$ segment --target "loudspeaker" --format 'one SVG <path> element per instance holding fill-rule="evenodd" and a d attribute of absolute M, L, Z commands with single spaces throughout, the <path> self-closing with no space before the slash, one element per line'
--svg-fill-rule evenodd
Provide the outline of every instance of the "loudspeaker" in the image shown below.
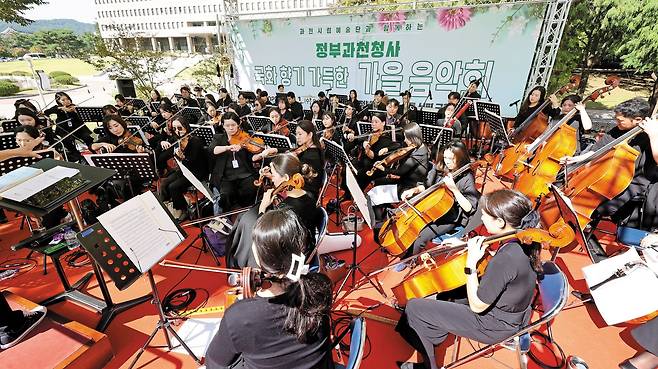
<path fill-rule="evenodd" d="M 136 92 L 133 80 L 131 79 L 116 79 L 118 93 L 123 95 L 125 97 L 131 97 L 135 98 L 136 96 Z"/>

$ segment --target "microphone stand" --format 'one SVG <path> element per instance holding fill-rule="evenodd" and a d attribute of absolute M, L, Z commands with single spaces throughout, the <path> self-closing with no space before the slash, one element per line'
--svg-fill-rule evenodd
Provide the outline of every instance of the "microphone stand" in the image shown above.
<path fill-rule="evenodd" d="M 479 80 L 483 88 L 483 89 L 487 96 L 488 101 L 491 102 L 492 102 L 492 99 L 490 94 L 489 93 L 488 89 L 485 84 L 483 78 L 480 78 Z"/>

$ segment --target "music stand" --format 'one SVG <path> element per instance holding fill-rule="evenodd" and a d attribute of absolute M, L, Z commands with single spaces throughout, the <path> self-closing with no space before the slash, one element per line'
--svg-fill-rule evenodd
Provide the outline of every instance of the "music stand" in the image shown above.
<path fill-rule="evenodd" d="M 323 123 L 321 119 L 314 119 L 313 122 L 315 125 L 317 130 L 319 131 L 324 129 L 324 127 Z"/>
<path fill-rule="evenodd" d="M 338 120 L 338 118 L 343 116 L 344 114 L 345 108 L 337 107 L 334 110 L 334 115 L 337 120 Z"/>
<path fill-rule="evenodd" d="M 437 143 L 441 146 L 446 145 L 452 140 L 453 136 L 453 129 L 451 128 L 431 125 L 420 124 L 421 132 L 422 132 L 423 142 L 434 147 Z"/>
<path fill-rule="evenodd" d="M 291 122 L 288 122 L 288 127 L 291 133 L 294 135 L 296 131 L 297 126 L 298 128 L 298 123 L 293 121 L 289 121 Z"/>
<path fill-rule="evenodd" d="M 339 102 L 343 104 L 346 104 L 349 100 L 349 96 L 344 94 L 331 94 L 333 95 L 329 95 L 329 97 L 334 96 L 336 96 L 337 97 Z"/>
<path fill-rule="evenodd" d="M 134 196 L 132 184 L 133 180 L 138 179 L 142 181 L 151 181 L 157 177 L 157 173 L 148 153 L 110 153 L 106 154 L 91 154 L 84 157 L 91 166 L 115 170 L 117 174 L 127 180 L 132 195 Z"/>
<path fill-rule="evenodd" d="M 258 132 L 253 136 L 257 137 L 262 138 L 265 144 L 269 147 L 275 148 L 279 150 L 289 151 L 292 147 L 291 140 L 287 137 L 282 135 L 274 134 L 266 134 Z"/>
<path fill-rule="evenodd" d="M 103 122 L 103 117 L 102 107 L 76 107 L 76 110 L 80 117 L 83 122 Z"/>
<path fill-rule="evenodd" d="M 159 101 L 152 101 L 151 100 L 150 105 L 153 111 L 159 111 L 159 106 L 160 108 L 161 102 Z"/>
<path fill-rule="evenodd" d="M 253 116 L 249 115 L 251 116 L 247 116 L 247 120 L 251 127 L 252 131 L 257 132 L 258 132 L 262 131 L 264 127 L 268 127 L 272 125 L 272 121 L 269 117 Z"/>
<path fill-rule="evenodd" d="M 588 246 L 587 238 L 586 238 L 578 220 L 578 216 L 570 199 L 563 194 L 557 187 L 552 184 L 549 184 L 549 188 L 555 199 L 555 203 L 560 213 L 562 220 L 574 231 L 576 240 L 580 246 L 586 249 L 591 260 L 594 260 L 592 252 Z M 555 248 L 551 253 L 551 260 L 555 261 L 560 248 Z"/>
<path fill-rule="evenodd" d="M 202 120 L 203 118 L 203 113 L 200 108 L 194 107 L 184 107 L 180 114 L 185 117 L 185 118 L 189 124 L 195 124 Z"/>
<path fill-rule="evenodd" d="M 5 120 L 0 123 L 2 131 L 3 132 L 13 132 L 15 128 L 19 126 L 21 124 L 16 120 L 11 119 L 13 120 Z"/>
<path fill-rule="evenodd" d="M 204 99 L 206 98 L 202 98 L 196 97 L 198 98 L 195 98 L 199 105 L 199 107 L 205 107 L 206 100 Z"/>
<path fill-rule="evenodd" d="M 438 111 L 437 109 L 433 109 L 427 108 L 429 109 L 425 109 L 419 110 L 420 114 L 420 123 L 426 125 L 431 125 L 435 126 L 437 125 L 438 117 Z"/>
<path fill-rule="evenodd" d="M 369 116 L 372 116 L 373 114 L 377 114 L 377 113 L 386 115 L 387 113 L 388 112 L 384 110 L 370 109 L 368 110 Z"/>
<path fill-rule="evenodd" d="M 11 132 L 7 133 L 4 133 L 0 134 L 0 150 L 4 150 L 17 148 L 18 146 L 16 142 L 16 138 L 15 133 Z"/>
<path fill-rule="evenodd" d="M 489 125 L 495 136 L 495 138 L 502 140 L 505 147 L 510 146 L 511 143 L 507 134 L 507 130 L 504 122 L 499 112 L 500 108 L 497 104 L 488 103 L 484 102 L 475 103 L 482 106 L 478 110 L 478 115 L 481 119 L 480 120 L 485 122 Z M 492 105 L 498 106 L 498 112 L 488 109 Z M 483 108 L 482 104 L 483 105 L 489 105 Z M 492 136 L 492 140 L 494 139 Z"/>
<path fill-rule="evenodd" d="M 126 122 L 130 124 L 135 125 L 142 127 L 146 126 L 147 124 L 151 122 L 150 118 L 146 116 L 133 115 L 124 118 Z"/>
<path fill-rule="evenodd" d="M 312 111 L 309 109 L 303 109 L 303 116 L 305 117 L 309 116 L 307 117 L 312 117 Z"/>
<path fill-rule="evenodd" d="M 126 98 L 127 104 L 128 105 L 132 105 L 134 109 L 139 110 L 143 109 L 146 105 L 146 104 L 144 101 L 144 100 L 136 98 Z"/>
<path fill-rule="evenodd" d="M 189 126 L 193 132 L 192 135 L 200 138 L 204 141 L 204 145 L 207 146 L 212 142 L 215 131 L 214 126 L 208 125 L 198 125 L 194 124 Z"/>
<path fill-rule="evenodd" d="M 367 122 L 358 121 L 357 123 L 357 127 L 358 135 L 360 136 L 365 134 L 369 134 L 373 132 L 372 125 L 371 123 Z"/>
<path fill-rule="evenodd" d="M 128 368 L 132 369 L 158 332 L 158 329 L 163 331 L 169 351 L 174 348 L 169 337 L 169 332 L 173 335 L 195 361 L 200 364 L 200 361 L 192 351 L 171 326 L 170 320 L 165 316 L 151 268 L 183 241 L 187 235 L 166 210 L 163 205 L 152 192 L 147 192 L 127 201 L 98 217 L 100 222 L 80 232 L 77 237 L 81 244 L 89 253 L 96 263 L 101 266 L 120 290 L 127 288 L 144 274 L 147 274 L 152 291 L 152 301 L 157 307 L 159 318 L 157 325 Z M 136 219 L 124 219 L 131 215 Z M 139 242 L 141 239 L 149 242 Z"/>
<path fill-rule="evenodd" d="M 356 171 L 348 156 L 343 147 L 343 146 L 331 140 L 328 140 L 323 137 L 321 137 L 319 142 L 324 143 L 326 153 L 328 157 L 332 159 L 335 163 L 339 163 L 344 168 L 351 168 L 355 173 Z M 341 221 L 341 215 L 342 211 L 340 207 L 339 197 L 340 183 L 339 176 L 336 174 L 335 179 L 336 183 L 334 185 L 336 189 L 335 197 L 336 205 L 336 218 L 335 225 L 339 225 Z M 334 171 L 336 167 L 335 165 Z"/>
<path fill-rule="evenodd" d="M 256 98 L 256 96 L 254 92 L 252 91 L 239 91 L 238 95 L 242 94 L 246 100 L 250 101 L 250 102 L 255 100 Z"/>
<path fill-rule="evenodd" d="M 0 176 L 4 175 L 12 171 L 21 167 L 32 165 L 37 162 L 44 158 L 54 159 L 54 150 L 46 150 L 38 152 L 42 157 L 41 159 L 32 157 L 20 157 L 10 158 L 0 162 Z"/>

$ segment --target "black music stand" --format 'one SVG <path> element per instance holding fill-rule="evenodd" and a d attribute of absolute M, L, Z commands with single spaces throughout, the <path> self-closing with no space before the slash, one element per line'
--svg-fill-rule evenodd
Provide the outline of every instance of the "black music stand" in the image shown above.
<path fill-rule="evenodd" d="M 373 132 L 372 124 L 368 122 L 357 121 L 357 127 L 358 135 L 360 136 L 365 134 L 369 134 Z"/>
<path fill-rule="evenodd" d="M 436 109 L 421 109 L 423 110 L 419 110 L 420 116 L 420 121 L 419 123 L 423 125 L 430 125 L 435 126 L 437 125 L 438 117 L 438 110 Z"/>
<path fill-rule="evenodd" d="M 114 316 L 125 310 L 149 300 L 151 295 L 115 304 L 112 299 L 100 267 L 96 263 L 92 262 L 93 273 L 96 277 L 103 298 L 99 299 L 79 291 L 91 278 L 91 272 L 71 286 L 60 263 L 54 263 L 57 273 L 65 291 L 38 303 L 45 306 L 67 300 L 71 300 L 101 312 L 101 318 L 96 328 L 100 331 L 104 331 Z M 0 207 L 37 216 L 42 216 L 52 211 L 67 202 L 76 221 L 78 229 L 84 229 L 84 224 L 79 207 L 76 201 L 76 197 L 109 179 L 117 172 L 102 168 L 96 168 L 81 164 L 50 159 L 42 159 L 31 166 L 45 170 L 60 166 L 78 169 L 83 177 L 90 182 L 83 186 L 68 192 L 55 203 L 45 208 L 40 208 L 27 204 L 4 199 L 0 200 Z"/>
<path fill-rule="evenodd" d="M 185 117 L 185 118 L 189 124 L 196 124 L 202 120 L 204 116 L 203 112 L 200 108 L 194 107 L 184 107 L 180 114 Z"/>
<path fill-rule="evenodd" d="M 146 102 L 145 104 L 144 100 L 136 98 L 132 97 L 134 98 L 126 98 L 126 101 L 127 105 L 132 105 L 135 110 L 140 110 L 146 107 Z"/>
<path fill-rule="evenodd" d="M 332 172 L 329 176 L 329 178 L 334 177 L 336 182 L 332 185 L 336 188 L 335 198 L 336 204 L 336 218 L 335 225 L 340 225 L 342 216 L 342 211 L 340 205 L 340 196 L 339 192 L 341 184 L 340 181 L 340 176 L 336 172 L 339 165 L 343 168 L 351 168 L 355 173 L 356 171 L 342 145 L 339 144 L 331 140 L 328 140 L 321 136 L 320 141 L 324 143 L 325 149 L 328 157 L 336 163 Z"/>
<path fill-rule="evenodd" d="M 16 142 L 16 137 L 15 133 L 11 132 L 9 133 L 4 133 L 0 134 L 0 150 L 4 150 L 17 148 L 18 146 Z"/>
<path fill-rule="evenodd" d="M 76 110 L 80 117 L 83 122 L 102 122 L 104 117 L 102 111 L 102 107 L 76 107 Z"/>
<path fill-rule="evenodd" d="M 247 116 L 247 120 L 253 132 L 259 132 L 272 126 L 272 120 L 268 117 L 255 116 L 249 115 L 251 116 Z"/>
<path fill-rule="evenodd" d="M 368 115 L 371 116 L 374 114 L 382 114 L 386 115 L 387 113 L 388 112 L 384 110 L 370 109 L 368 111 Z"/>
<path fill-rule="evenodd" d="M 303 116 L 306 117 L 311 117 L 312 115 L 312 111 L 309 109 L 303 109 Z"/>
<path fill-rule="evenodd" d="M 135 178 L 144 181 L 151 181 L 157 177 L 157 172 L 153 164 L 150 154 L 146 153 L 109 153 L 107 154 L 94 154 L 85 156 L 85 158 L 92 166 L 114 170 L 120 176 L 127 180 L 132 195 L 134 196 L 132 182 Z"/>
<path fill-rule="evenodd" d="M 195 98 L 199 105 L 199 107 L 205 107 L 206 100 L 204 99 L 206 98 L 195 97 L 197 98 Z"/>
<path fill-rule="evenodd" d="M 50 150 L 46 150 L 38 153 L 42 156 L 42 159 L 31 157 L 20 157 L 10 158 L 0 162 L 0 176 L 4 175 L 12 171 L 21 167 L 28 166 L 32 165 L 44 158 L 54 159 L 54 151 Z"/>
<path fill-rule="evenodd" d="M 153 198 L 144 210 L 150 212 L 158 212 L 165 213 L 170 221 L 165 227 L 156 221 L 139 224 L 145 228 L 144 232 L 174 232 L 181 241 L 167 243 L 154 249 L 154 245 L 132 244 L 117 242 L 107 229 L 99 222 L 78 233 L 77 237 L 81 244 L 88 252 L 94 260 L 96 264 L 101 266 L 115 284 L 119 290 L 124 290 L 140 278 L 143 274 L 147 274 L 152 291 L 152 303 L 157 307 L 159 320 L 153 331 L 132 362 L 128 369 L 133 368 L 145 350 L 149 345 L 159 330 L 163 331 L 169 351 L 174 348 L 169 337 L 169 332 L 173 335 L 195 361 L 200 364 L 200 361 L 192 351 L 171 326 L 170 320 L 165 316 L 152 270 L 152 265 L 140 265 L 140 254 L 134 250 L 144 253 L 143 248 L 151 250 L 145 252 L 157 253 L 157 261 L 161 260 L 171 251 L 183 241 L 187 235 L 182 228 L 178 226 L 159 200 L 150 191 L 142 195 Z M 110 211 L 115 211 L 126 205 L 125 203 Z M 134 198 L 128 201 L 139 202 L 141 198 Z M 153 208 L 151 207 L 155 200 L 159 206 L 159 210 L 155 204 Z M 141 219 L 134 219 L 136 223 Z M 136 266 L 133 260 L 138 261 Z"/>
<path fill-rule="evenodd" d="M 438 143 L 440 147 L 441 146 L 445 145 L 451 141 L 453 137 L 453 130 L 452 128 L 430 125 L 420 124 L 423 140 L 427 145 L 433 146 Z"/>
<path fill-rule="evenodd" d="M 492 139 L 492 144 L 494 139 L 501 140 L 504 147 L 508 147 L 511 143 L 508 136 L 504 121 L 500 115 L 500 108 L 498 104 L 477 101 L 476 104 L 477 106 L 478 120 L 486 122 L 490 127 L 495 136 Z"/>
<path fill-rule="evenodd" d="M 159 101 L 152 101 L 149 103 L 152 110 L 158 112 L 161 102 Z"/>
<path fill-rule="evenodd" d="M 215 130 L 213 126 L 209 125 L 198 125 L 190 125 L 191 130 L 193 131 L 192 135 L 201 138 L 204 142 L 204 146 L 209 146 L 212 141 L 215 134 Z"/>
<path fill-rule="evenodd" d="M 0 123 L 1 128 L 1 132 L 13 132 L 15 128 L 19 126 L 20 124 L 17 120 L 11 119 L 13 120 L 5 120 Z"/>
<path fill-rule="evenodd" d="M 130 115 L 132 116 L 125 117 L 124 120 L 130 124 L 135 125 L 142 127 L 146 125 L 151 122 L 151 120 L 148 116 Z"/>
<path fill-rule="evenodd" d="M 316 127 L 316 130 L 319 131 L 324 129 L 324 127 L 323 123 L 321 119 L 314 119 L 313 122 Z"/>
<path fill-rule="evenodd" d="M 338 118 L 343 116 L 344 114 L 345 108 L 337 107 L 334 110 L 334 115 L 336 119 L 337 121 L 338 119 Z"/>
<path fill-rule="evenodd" d="M 238 95 L 241 94 L 245 97 L 244 98 L 250 102 L 254 101 L 256 98 L 256 96 L 254 92 L 252 91 L 239 91 Z"/>
<path fill-rule="evenodd" d="M 292 145 L 290 139 L 286 136 L 275 134 L 266 134 L 257 132 L 254 136 L 257 137 L 262 138 L 266 146 L 273 148 L 276 148 L 279 152 L 284 151 L 288 151 L 292 149 Z"/>
<path fill-rule="evenodd" d="M 298 128 L 298 123 L 293 121 L 289 121 L 287 126 L 292 134 L 294 135 L 296 131 L 297 126 Z"/>

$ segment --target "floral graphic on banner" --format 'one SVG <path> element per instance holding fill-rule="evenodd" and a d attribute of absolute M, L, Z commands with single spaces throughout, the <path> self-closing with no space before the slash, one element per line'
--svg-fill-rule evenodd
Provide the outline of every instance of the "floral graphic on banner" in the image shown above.
<path fill-rule="evenodd" d="M 390 13 L 379 13 L 377 17 L 377 22 L 380 29 L 386 32 L 393 32 L 400 29 L 404 26 L 406 19 L 405 13 L 401 11 Z"/>
<path fill-rule="evenodd" d="M 469 8 L 461 7 L 455 8 L 444 8 L 436 10 L 436 18 L 441 27 L 448 31 L 456 30 L 465 26 L 471 19 L 472 12 Z"/>

